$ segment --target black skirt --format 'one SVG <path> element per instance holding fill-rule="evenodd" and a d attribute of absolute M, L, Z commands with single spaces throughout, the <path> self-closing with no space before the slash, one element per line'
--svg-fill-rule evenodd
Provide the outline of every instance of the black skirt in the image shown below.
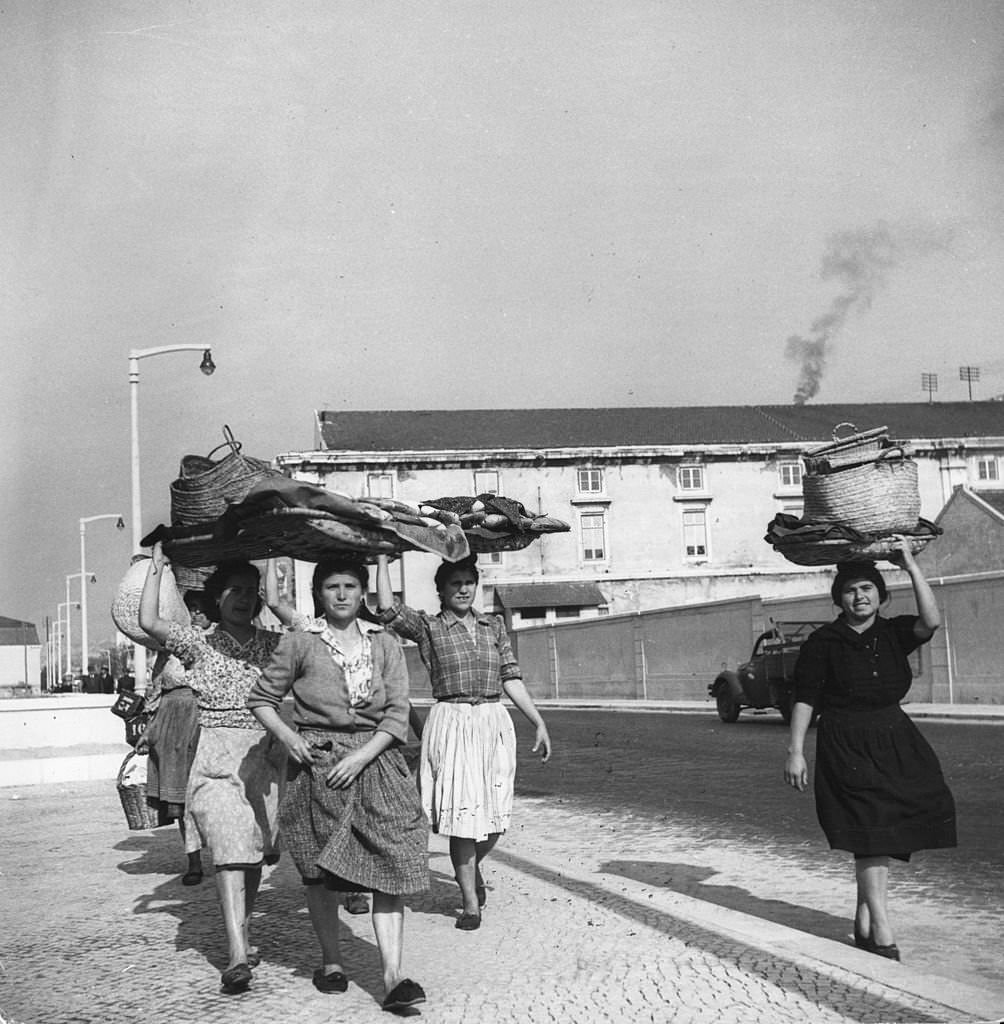
<path fill-rule="evenodd" d="M 818 735 L 814 786 L 818 819 L 831 847 L 863 856 L 907 856 L 916 850 L 955 847 L 957 843 L 954 799 L 944 779 L 937 755 L 898 704 L 876 710 L 845 712 L 826 710 L 821 717 Z"/>

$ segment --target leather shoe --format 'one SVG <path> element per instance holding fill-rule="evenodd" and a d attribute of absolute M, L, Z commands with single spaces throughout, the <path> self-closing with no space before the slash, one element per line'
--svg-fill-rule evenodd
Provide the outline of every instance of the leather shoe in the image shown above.
<path fill-rule="evenodd" d="M 470 931 L 477 930 L 481 925 L 481 914 L 462 913 L 455 923 L 455 928 L 461 930 Z"/>
<path fill-rule="evenodd" d="M 326 994 L 335 993 L 344 993 L 348 987 L 348 980 L 345 974 L 339 971 L 335 971 L 325 974 L 323 969 L 316 969 L 313 975 L 313 985 L 319 991 Z"/>
<path fill-rule="evenodd" d="M 253 977 L 252 972 L 247 963 L 240 963 L 225 970 L 221 975 L 221 989 L 224 994 L 238 994 L 247 990 Z"/>
<path fill-rule="evenodd" d="M 394 1012 L 414 1006 L 426 1001 L 426 995 L 421 986 L 410 979 L 406 978 L 400 982 L 389 992 L 381 1005 L 382 1010 Z"/>
<path fill-rule="evenodd" d="M 870 936 L 860 931 L 855 922 L 854 931 L 854 944 L 859 949 L 871 952 L 873 949 L 873 943 Z"/>
<path fill-rule="evenodd" d="M 871 952 L 885 958 L 897 961 L 901 961 L 900 952 L 896 944 L 880 945 L 872 942 L 870 949 Z"/>

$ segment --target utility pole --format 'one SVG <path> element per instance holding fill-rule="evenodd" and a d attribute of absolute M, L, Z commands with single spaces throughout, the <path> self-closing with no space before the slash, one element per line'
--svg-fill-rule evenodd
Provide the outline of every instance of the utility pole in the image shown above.
<path fill-rule="evenodd" d="M 980 368 L 972 366 L 961 366 L 959 370 L 960 380 L 967 382 L 968 386 L 969 400 L 972 401 L 972 385 L 973 381 L 979 381 L 980 377 Z"/>

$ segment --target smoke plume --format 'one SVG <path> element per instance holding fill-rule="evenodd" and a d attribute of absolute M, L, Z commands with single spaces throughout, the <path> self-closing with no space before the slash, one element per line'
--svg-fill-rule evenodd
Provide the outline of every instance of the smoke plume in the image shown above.
<path fill-rule="evenodd" d="M 884 282 L 888 271 L 898 263 L 900 249 L 887 224 L 881 223 L 870 229 L 861 229 L 836 233 L 828 239 L 819 274 L 823 280 L 837 280 L 842 287 L 841 293 L 834 298 L 828 311 L 813 322 L 806 336 L 792 335 L 786 342 L 786 357 L 800 362 L 800 378 L 793 400 L 796 404 L 803 404 L 817 393 L 825 368 L 829 348 L 851 314 L 867 310 Z"/>

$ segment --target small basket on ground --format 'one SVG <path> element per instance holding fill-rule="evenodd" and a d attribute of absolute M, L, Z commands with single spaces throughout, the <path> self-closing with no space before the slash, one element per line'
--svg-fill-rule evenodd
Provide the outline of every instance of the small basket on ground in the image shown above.
<path fill-rule="evenodd" d="M 135 831 L 154 829 L 158 823 L 157 814 L 147 803 L 146 771 L 141 771 L 141 763 L 137 760 L 143 755 L 138 755 L 132 750 L 124 759 L 117 775 L 117 789 L 129 829 Z"/>

